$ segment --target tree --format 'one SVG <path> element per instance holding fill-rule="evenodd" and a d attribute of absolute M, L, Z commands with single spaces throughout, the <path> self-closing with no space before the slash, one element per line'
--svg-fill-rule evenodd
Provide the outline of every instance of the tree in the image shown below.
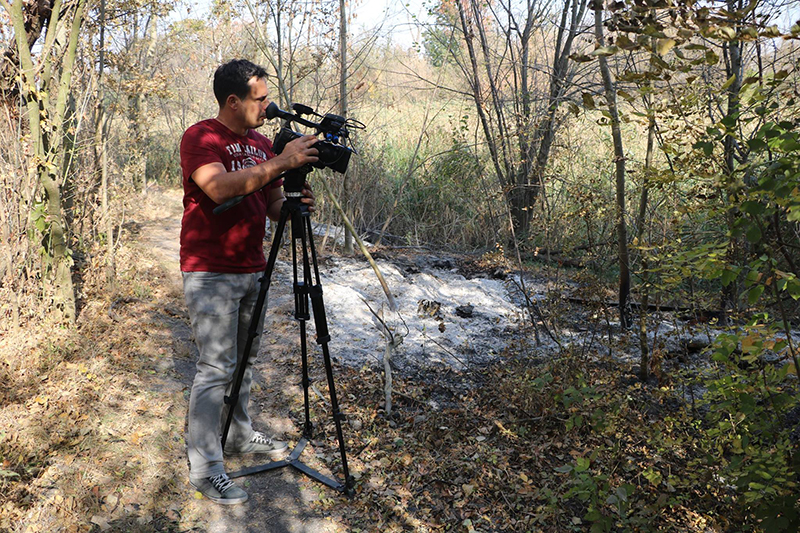
<path fill-rule="evenodd" d="M 575 72 L 570 58 L 576 36 L 580 33 L 587 4 L 586 0 L 564 0 L 554 36 L 545 30 L 544 22 L 549 15 L 549 4 L 528 0 L 516 11 L 518 6 L 511 2 L 483 5 L 476 0 L 458 0 L 456 4 L 460 33 L 466 46 L 465 58 L 456 50 L 452 54 L 469 85 L 497 179 L 504 192 L 516 235 L 528 237 L 536 201 L 544 187 L 544 176 L 558 123 L 557 114 L 560 104 L 567 100 Z M 546 58 L 547 88 L 543 97 L 535 98 L 537 91 L 531 52 L 534 34 L 538 29 L 543 40 L 554 39 L 553 55 Z M 494 36 L 489 33 L 494 29 L 500 35 Z M 533 104 L 542 101 L 538 108 Z"/>
<path fill-rule="evenodd" d="M 597 55 L 610 119 L 614 151 L 615 177 L 615 221 L 617 236 L 618 262 L 619 272 L 618 301 L 621 326 L 626 329 L 631 325 L 629 312 L 630 304 L 630 269 L 627 236 L 626 211 L 625 174 L 625 155 L 620 126 L 620 119 L 617 103 L 617 93 L 606 58 L 609 54 L 605 51 L 603 31 L 603 5 L 602 0 L 594 0 L 594 23 L 595 39 L 597 48 L 593 53 Z"/>
<path fill-rule="evenodd" d="M 42 189 L 42 200 L 33 209 L 31 220 L 41 238 L 41 250 L 44 263 L 45 292 L 52 293 L 55 315 L 66 321 L 73 322 L 76 314 L 76 303 L 71 271 L 72 263 L 67 230 L 64 220 L 61 191 L 63 160 L 62 144 L 65 130 L 65 115 L 80 32 L 83 23 L 87 0 L 76 0 L 72 2 L 55 1 L 49 19 L 45 26 L 45 38 L 40 47 L 29 39 L 23 0 L 0 0 L 0 4 L 9 14 L 13 24 L 20 75 L 19 93 L 25 108 L 24 119 L 27 126 L 30 149 L 28 165 L 29 172 L 36 176 Z M 58 34 L 69 36 L 66 41 L 56 39 Z"/>
<path fill-rule="evenodd" d="M 339 31 L 339 114 L 343 117 L 347 117 L 347 78 L 348 74 L 347 55 L 347 21 L 346 4 L 345 0 L 339 0 L 339 20 L 340 24 Z M 353 236 L 348 228 L 345 233 L 344 253 L 350 255 L 354 253 L 353 240 Z M 348 174 L 344 174 L 342 187 L 345 198 L 349 197 L 348 188 Z"/>

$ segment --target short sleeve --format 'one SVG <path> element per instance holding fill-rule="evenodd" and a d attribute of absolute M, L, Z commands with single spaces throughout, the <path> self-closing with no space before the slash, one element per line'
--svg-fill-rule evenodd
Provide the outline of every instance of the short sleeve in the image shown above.
<path fill-rule="evenodd" d="M 181 141 L 180 150 L 181 165 L 184 179 L 188 180 L 196 169 L 207 164 L 218 162 L 224 165 L 223 158 L 219 151 L 221 147 L 216 134 L 211 130 L 196 124 L 188 129 L 184 134 Z"/>

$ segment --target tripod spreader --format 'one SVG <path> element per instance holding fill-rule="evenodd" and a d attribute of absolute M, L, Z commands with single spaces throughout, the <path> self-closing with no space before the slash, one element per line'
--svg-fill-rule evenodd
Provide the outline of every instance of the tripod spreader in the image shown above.
<path fill-rule="evenodd" d="M 303 435 L 296 447 L 286 459 L 240 470 L 228 475 L 233 478 L 290 466 L 318 481 L 348 495 L 352 494 L 355 480 L 349 473 L 341 422 L 347 418 L 340 411 L 335 389 L 332 366 L 328 343 L 331 339 L 328 329 L 323 300 L 323 292 L 320 279 L 308 207 L 301 202 L 301 195 L 289 194 L 287 190 L 287 198 L 282 207 L 263 277 L 260 280 L 260 290 L 254 309 L 242 360 L 238 361 L 231 393 L 224 399 L 229 408 L 222 434 L 222 444 L 224 448 L 254 339 L 258 335 L 257 326 L 265 301 L 287 220 L 291 220 L 292 259 L 293 267 L 293 288 L 295 303 L 294 317 L 298 321 L 300 329 L 302 384 L 304 399 L 304 414 Z M 310 416 L 308 357 L 306 339 L 306 322 L 310 319 L 309 298 L 311 303 L 317 335 L 316 341 L 321 347 L 330 396 L 332 415 L 340 451 L 344 483 L 326 476 L 308 466 L 300 460 L 301 453 L 313 436 L 313 426 Z M 292 176 L 293 184 L 304 182 L 306 173 L 301 171 Z M 298 247 L 301 253 L 302 278 L 298 270 Z"/>

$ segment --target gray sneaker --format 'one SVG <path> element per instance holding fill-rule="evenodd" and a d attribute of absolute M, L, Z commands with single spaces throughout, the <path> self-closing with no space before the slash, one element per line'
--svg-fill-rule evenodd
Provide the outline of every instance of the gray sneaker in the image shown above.
<path fill-rule="evenodd" d="M 242 503 L 248 500 L 248 494 L 242 489 L 236 486 L 234 482 L 229 478 L 227 474 L 223 473 L 218 475 L 198 480 L 194 480 L 190 478 L 190 484 L 202 494 L 213 502 L 225 505 L 230 505 Z"/>
<path fill-rule="evenodd" d="M 288 448 L 287 443 L 280 441 L 274 440 L 260 432 L 256 431 L 250 441 L 246 443 L 238 449 L 226 446 L 224 451 L 225 455 L 232 456 L 256 453 L 267 453 L 274 457 L 278 457 L 284 453 Z"/>

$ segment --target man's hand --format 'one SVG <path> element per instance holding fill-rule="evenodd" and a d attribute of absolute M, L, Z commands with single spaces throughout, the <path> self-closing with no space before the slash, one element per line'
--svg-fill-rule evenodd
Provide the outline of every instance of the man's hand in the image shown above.
<path fill-rule="evenodd" d="M 284 171 L 295 169 L 318 161 L 318 153 L 317 149 L 312 147 L 319 139 L 313 135 L 305 135 L 294 140 L 286 144 L 282 152 L 273 159 L 280 164 Z"/>
<path fill-rule="evenodd" d="M 301 199 L 301 203 L 306 204 L 308 207 L 309 212 L 314 212 L 315 198 L 310 185 L 308 181 L 306 181 L 303 188 L 302 193 L 304 197 Z"/>

